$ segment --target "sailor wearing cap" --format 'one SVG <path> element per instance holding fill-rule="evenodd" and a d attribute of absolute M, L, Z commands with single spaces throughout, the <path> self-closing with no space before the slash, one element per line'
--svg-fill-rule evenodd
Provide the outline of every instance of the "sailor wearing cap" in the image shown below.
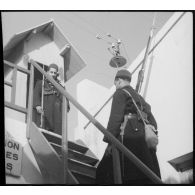
<path fill-rule="evenodd" d="M 155 173 L 160 177 L 160 173 L 159 166 L 155 150 L 149 149 L 145 141 L 145 137 L 144 124 L 140 119 L 137 113 L 137 109 L 133 103 L 132 98 L 133 98 L 140 110 L 144 112 L 147 116 L 147 119 L 151 125 L 153 125 L 156 130 L 157 128 L 157 124 L 155 119 L 151 111 L 151 107 L 130 85 L 132 77 L 131 73 L 127 69 L 123 69 L 118 71 L 115 77 L 114 82 L 116 89 L 113 98 L 110 115 L 107 127 L 107 130 L 111 133 L 118 139 L 132 152 L 146 165 Z M 108 146 L 102 159 L 97 168 L 96 175 L 96 184 L 114 184 L 113 173 L 113 164 L 112 159 L 111 142 L 105 135 L 103 141 L 108 143 Z M 121 160 L 121 166 L 124 171 L 121 171 L 122 175 L 123 184 L 152 184 L 152 182 L 144 175 L 142 171 L 137 168 L 130 160 L 125 157 Z M 128 121 L 124 130 L 123 141 L 121 138 L 121 126 L 124 122 L 124 118 L 126 115 L 130 116 Z M 131 97 L 127 94 L 124 90 L 128 91 L 131 95 Z"/>

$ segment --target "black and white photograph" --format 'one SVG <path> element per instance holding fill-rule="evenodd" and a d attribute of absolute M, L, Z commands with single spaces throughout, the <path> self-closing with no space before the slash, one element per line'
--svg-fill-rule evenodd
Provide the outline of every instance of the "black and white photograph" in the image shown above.
<path fill-rule="evenodd" d="M 19 11 L 1 11 L 4 82 L 4 111 L 5 185 L 64 185 L 111 186 L 115 185 L 130 186 L 177 185 L 193 185 L 193 12 L 189 11 L 159 10 L 144 11 L 122 10 L 88 10 Z"/>

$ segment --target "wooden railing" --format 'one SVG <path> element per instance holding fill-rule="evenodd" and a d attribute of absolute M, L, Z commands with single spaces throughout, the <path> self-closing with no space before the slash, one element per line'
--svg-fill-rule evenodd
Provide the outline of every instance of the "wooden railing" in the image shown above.
<path fill-rule="evenodd" d="M 41 72 L 54 86 L 62 95 L 66 98 L 83 114 L 106 136 L 108 137 L 114 147 L 115 147 L 120 151 L 130 160 L 144 173 L 155 183 L 161 184 L 162 182 L 158 176 L 152 171 L 143 163 L 131 152 L 118 140 L 100 124 L 92 115 L 85 110 L 85 108 L 80 105 L 69 93 L 65 90 L 49 75 L 34 61 L 30 60 L 31 65 L 33 66 Z M 67 156 L 65 151 L 67 148 L 67 129 L 62 129 L 62 135 L 64 136 L 62 144 L 62 148 L 64 156 L 67 160 Z M 115 183 L 122 183 L 120 170 L 118 168 L 115 175 Z M 119 159 L 120 158 L 116 157 L 115 162 L 118 164 L 113 168 L 117 168 L 119 165 Z M 67 164 L 65 164 L 65 169 L 67 172 Z"/>

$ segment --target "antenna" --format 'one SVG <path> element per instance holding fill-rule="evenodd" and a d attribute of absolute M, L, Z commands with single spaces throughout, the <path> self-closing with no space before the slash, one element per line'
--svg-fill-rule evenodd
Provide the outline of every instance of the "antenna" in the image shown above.
<path fill-rule="evenodd" d="M 125 65 L 127 61 L 123 56 L 121 56 L 120 48 L 121 42 L 122 44 L 121 40 L 114 37 L 109 33 L 107 33 L 107 34 L 103 36 L 98 34 L 97 33 L 96 37 L 98 40 L 102 40 L 106 42 L 108 44 L 109 44 L 108 50 L 113 56 L 110 61 L 109 63 L 111 67 L 116 68 L 117 68 L 121 67 Z M 108 38 L 112 40 L 110 41 L 106 40 L 106 38 Z"/>
<path fill-rule="evenodd" d="M 97 33 L 96 37 L 98 40 L 102 40 L 106 42 L 106 43 L 111 45 L 113 43 L 109 41 L 108 41 L 102 36 L 98 34 Z"/>

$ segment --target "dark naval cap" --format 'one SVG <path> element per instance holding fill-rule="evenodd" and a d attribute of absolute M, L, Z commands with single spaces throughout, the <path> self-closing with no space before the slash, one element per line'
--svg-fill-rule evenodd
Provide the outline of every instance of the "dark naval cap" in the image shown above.
<path fill-rule="evenodd" d="M 48 68 L 51 69 L 49 68 L 53 68 L 57 70 L 58 73 L 58 66 L 56 64 L 52 63 L 53 64 L 50 64 Z"/>
<path fill-rule="evenodd" d="M 118 71 L 115 77 L 115 79 L 119 78 L 129 80 L 127 81 L 131 81 L 131 74 L 128 70 L 124 69 L 122 69 Z"/>

